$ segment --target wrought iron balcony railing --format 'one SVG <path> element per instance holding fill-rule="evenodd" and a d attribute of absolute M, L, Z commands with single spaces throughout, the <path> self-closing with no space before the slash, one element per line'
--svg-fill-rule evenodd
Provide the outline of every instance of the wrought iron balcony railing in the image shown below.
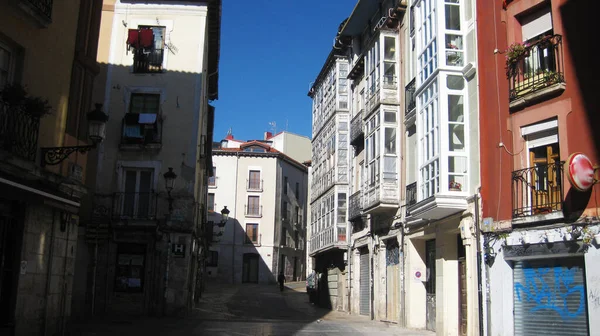
<path fill-rule="evenodd" d="M 247 184 L 246 182 L 247 190 L 248 191 L 263 191 L 263 180 L 261 179 L 247 179 Z"/>
<path fill-rule="evenodd" d="M 417 203 L 417 182 L 413 182 L 413 183 L 407 185 L 406 188 L 406 207 L 407 205 L 406 215 L 409 215 L 410 213 L 408 209 L 408 207 L 413 205 Z"/>
<path fill-rule="evenodd" d="M 348 220 L 351 221 L 361 216 L 362 207 L 361 196 L 361 192 L 357 191 L 349 197 L 349 207 Z"/>
<path fill-rule="evenodd" d="M 120 192 L 114 193 L 113 206 L 113 218 L 122 220 L 127 219 L 154 220 L 156 217 L 156 213 L 158 197 L 156 193 L 152 191 L 148 192 Z"/>
<path fill-rule="evenodd" d="M 509 100 L 512 101 L 518 98 L 545 88 L 558 83 L 564 83 L 564 69 L 562 43 L 562 35 L 553 35 L 545 37 L 530 45 L 525 45 L 521 54 L 517 56 L 507 56 L 506 70 L 509 83 Z"/>
<path fill-rule="evenodd" d="M 35 14 L 49 23 L 50 23 L 52 18 L 52 14 L 53 0 L 20 0 L 19 2 L 21 6 L 26 6 L 32 10 Z"/>
<path fill-rule="evenodd" d="M 40 117 L 29 114 L 21 108 L 17 106 L 12 106 L 0 101 L 0 149 L 4 150 L 14 155 L 30 161 L 35 161 L 37 149 L 39 133 Z"/>
<path fill-rule="evenodd" d="M 245 205 L 245 216 L 252 217 L 262 217 L 262 206 L 251 206 Z"/>
<path fill-rule="evenodd" d="M 121 145 L 152 144 L 162 144 L 162 139 L 163 123 L 162 118 L 158 115 L 155 116 L 154 122 L 150 123 L 144 123 L 144 121 L 140 119 L 140 115 L 135 113 L 127 113 L 122 122 Z"/>
<path fill-rule="evenodd" d="M 162 65 L 164 57 L 164 49 L 155 49 L 150 51 L 146 51 L 140 48 L 135 50 L 134 52 L 133 73 L 159 73 L 163 71 Z"/>
<path fill-rule="evenodd" d="M 364 137 L 364 132 L 363 128 L 364 122 L 363 118 L 364 110 L 362 107 L 359 112 L 354 116 L 351 122 L 350 135 L 350 144 L 354 146 L 357 142 L 362 141 L 363 135 Z"/>
<path fill-rule="evenodd" d="M 557 161 L 556 163 L 550 164 L 539 164 L 535 166 L 515 171 L 512 174 L 512 186 L 513 218 L 544 214 L 563 210 L 563 177 L 564 170 L 563 166 L 564 162 Z"/>
<path fill-rule="evenodd" d="M 412 78 L 414 79 L 405 87 L 405 115 L 408 116 L 416 107 L 416 99 L 415 95 L 416 83 L 416 78 Z"/>

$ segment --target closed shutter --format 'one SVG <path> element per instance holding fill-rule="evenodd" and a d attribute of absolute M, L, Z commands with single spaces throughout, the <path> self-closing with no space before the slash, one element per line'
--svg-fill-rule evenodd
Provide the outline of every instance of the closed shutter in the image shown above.
<path fill-rule="evenodd" d="M 360 254 L 360 315 L 369 315 L 370 311 L 370 290 L 369 273 L 370 275 L 369 266 L 369 255 L 368 251 Z"/>
<path fill-rule="evenodd" d="M 522 261 L 516 261 L 513 268 L 514 276 L 514 309 L 515 335 L 588 335 L 587 307 L 583 258 L 556 258 L 549 259 Z"/>

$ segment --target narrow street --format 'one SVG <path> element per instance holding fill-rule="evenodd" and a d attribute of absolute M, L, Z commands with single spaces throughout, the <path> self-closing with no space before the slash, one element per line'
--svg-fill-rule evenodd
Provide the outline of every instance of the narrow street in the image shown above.
<path fill-rule="evenodd" d="M 435 335 L 428 331 L 404 329 L 389 323 L 371 321 L 367 317 L 353 316 L 340 312 L 334 312 L 316 307 L 308 302 L 308 297 L 304 288 L 304 282 L 289 283 L 282 294 L 277 286 L 251 285 L 229 285 L 209 284 L 197 308 L 186 317 L 176 318 L 103 318 L 72 326 L 72 336 L 91 336 L 144 334 L 145 335 L 200 335 L 223 336 L 235 335 L 239 336 L 298 335 Z"/>

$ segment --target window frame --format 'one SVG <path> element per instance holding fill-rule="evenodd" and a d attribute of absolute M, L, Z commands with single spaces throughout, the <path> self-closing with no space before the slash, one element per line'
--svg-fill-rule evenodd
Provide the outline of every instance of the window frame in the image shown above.
<path fill-rule="evenodd" d="M 245 226 L 245 230 L 246 234 L 245 239 L 245 244 L 252 244 L 256 245 L 259 244 L 259 223 L 246 223 Z M 252 227 L 252 232 L 254 237 L 250 237 L 248 229 L 250 227 Z"/>
<path fill-rule="evenodd" d="M 145 274 L 147 247 L 145 244 L 119 243 L 117 246 L 117 250 L 115 264 L 114 287 L 114 292 L 139 293 L 143 293 L 145 281 Z M 126 279 L 140 279 L 140 286 L 132 289 L 127 284 L 127 288 L 123 288 L 119 279 L 125 278 L 124 276 L 120 276 L 121 272 L 121 267 L 125 267 L 120 265 L 120 256 L 127 256 L 125 255 L 136 256 L 141 256 L 142 262 L 141 266 L 137 265 L 134 266 L 139 266 L 138 272 L 139 278 L 131 278 L 132 268 L 131 259 L 127 268 L 129 277 Z"/>

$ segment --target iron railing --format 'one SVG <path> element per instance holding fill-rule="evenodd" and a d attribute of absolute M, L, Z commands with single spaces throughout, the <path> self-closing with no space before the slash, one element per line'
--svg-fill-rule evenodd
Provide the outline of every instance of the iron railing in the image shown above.
<path fill-rule="evenodd" d="M 245 215 L 251 217 L 262 217 L 262 206 L 251 206 L 245 205 Z"/>
<path fill-rule="evenodd" d="M 512 172 L 512 186 L 513 218 L 544 214 L 563 210 L 563 184 L 564 162 L 558 161 L 551 164 L 541 164 Z"/>
<path fill-rule="evenodd" d="M 146 51 L 141 48 L 134 51 L 133 73 L 155 73 L 163 71 L 162 65 L 164 56 L 164 49 L 154 49 L 150 51 Z"/>
<path fill-rule="evenodd" d="M 349 207 L 348 220 L 351 221 L 361 216 L 362 206 L 361 197 L 361 193 L 362 192 L 358 191 L 349 196 Z"/>
<path fill-rule="evenodd" d="M 413 182 L 413 183 L 407 185 L 406 188 L 406 207 L 407 205 L 406 215 L 409 215 L 410 213 L 408 209 L 408 207 L 409 207 L 416 204 L 417 202 L 417 182 Z"/>
<path fill-rule="evenodd" d="M 123 219 L 147 219 L 152 220 L 156 218 L 157 203 L 158 199 L 157 194 L 152 191 L 148 192 L 120 192 L 114 193 L 113 206 L 113 218 L 122 220 Z"/>
<path fill-rule="evenodd" d="M 14 155 L 30 161 L 35 161 L 37 149 L 39 133 L 40 117 L 29 114 L 20 107 L 16 106 L 12 106 L 0 100 L 0 149 L 4 150 Z"/>
<path fill-rule="evenodd" d="M 411 82 L 405 87 L 405 115 L 408 116 L 416 107 L 416 99 L 415 95 L 416 83 L 416 78 L 413 78 Z"/>
<path fill-rule="evenodd" d="M 350 132 L 350 144 L 353 145 L 360 141 L 361 140 L 364 133 L 363 128 L 364 122 L 363 118 L 364 110 L 362 107 L 359 112 L 355 115 L 351 121 Z"/>
<path fill-rule="evenodd" d="M 145 124 L 135 123 L 127 124 L 127 118 L 133 114 L 129 113 L 122 119 L 121 145 L 144 144 L 161 144 L 162 140 L 163 122 L 161 117 L 157 114 L 155 123 L 151 124 Z"/>
<path fill-rule="evenodd" d="M 53 0 L 21 0 L 21 3 L 29 7 L 39 15 L 45 19 L 51 21 L 52 17 Z"/>
<path fill-rule="evenodd" d="M 507 59 L 506 70 L 509 83 L 509 100 L 512 101 L 527 94 L 533 93 L 549 86 L 559 83 L 564 83 L 564 68 L 562 44 L 562 35 L 553 35 L 542 38 L 531 45 L 525 45 L 523 55 L 511 59 Z"/>
<path fill-rule="evenodd" d="M 247 190 L 248 191 L 262 191 L 263 189 L 263 180 L 261 179 L 247 179 L 247 184 L 246 182 Z"/>

